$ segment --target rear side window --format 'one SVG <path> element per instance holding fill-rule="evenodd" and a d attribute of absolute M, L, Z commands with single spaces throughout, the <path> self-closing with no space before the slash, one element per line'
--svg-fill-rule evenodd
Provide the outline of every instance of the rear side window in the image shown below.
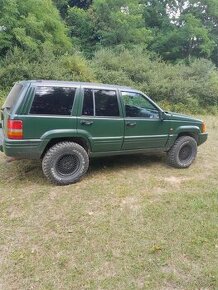
<path fill-rule="evenodd" d="M 15 84 L 8 95 L 6 99 L 5 103 L 4 103 L 2 108 L 5 109 L 3 108 L 8 108 L 11 113 L 16 104 L 20 96 L 23 89 L 23 85 L 19 84 Z"/>
<path fill-rule="evenodd" d="M 111 117 L 115 117 L 120 115 L 116 91 L 110 90 L 97 90 L 85 89 L 84 92 L 84 98 L 82 115 L 93 116 Z"/>
<path fill-rule="evenodd" d="M 30 110 L 30 114 L 51 115 L 71 115 L 71 113 L 75 97 L 76 90 L 75 88 L 63 87 L 36 87 L 35 95 L 34 98 L 31 109 Z"/>

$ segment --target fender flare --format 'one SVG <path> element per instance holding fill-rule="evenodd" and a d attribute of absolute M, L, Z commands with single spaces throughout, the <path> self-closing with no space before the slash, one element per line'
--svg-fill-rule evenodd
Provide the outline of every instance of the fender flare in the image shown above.
<path fill-rule="evenodd" d="M 40 153 L 43 153 L 45 149 L 49 142 L 53 139 L 76 138 L 80 138 L 85 140 L 85 141 L 88 145 L 91 151 L 91 144 L 90 139 L 91 141 L 91 135 L 87 134 L 87 132 L 82 130 L 70 129 L 54 129 L 56 130 L 51 130 L 42 135 L 40 139 L 41 139 L 41 143 L 39 149 Z"/>
<path fill-rule="evenodd" d="M 180 126 L 172 133 L 174 134 L 169 134 L 169 137 L 166 145 L 166 149 L 167 151 L 171 148 L 178 137 L 181 133 L 187 133 L 187 135 L 196 135 L 198 136 L 201 132 L 199 127 L 197 126 Z"/>

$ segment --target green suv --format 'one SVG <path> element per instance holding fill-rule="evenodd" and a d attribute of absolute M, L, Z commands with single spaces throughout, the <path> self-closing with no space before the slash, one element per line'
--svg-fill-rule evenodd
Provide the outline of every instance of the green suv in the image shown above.
<path fill-rule="evenodd" d="M 168 164 L 178 168 L 186 168 L 191 165 L 197 155 L 197 147 L 206 141 L 207 137 L 205 125 L 202 121 L 186 116 L 169 112 L 165 112 L 147 96 L 141 92 L 128 87 L 102 84 L 55 81 L 48 81 L 35 80 L 31 81 L 22 81 L 15 84 L 8 96 L 1 110 L 0 137 L 0 149 L 8 156 L 27 159 L 42 159 L 42 169 L 45 175 L 51 182 L 62 185 L 70 184 L 79 180 L 88 170 L 90 157 L 94 157 L 149 152 L 166 152 Z"/>

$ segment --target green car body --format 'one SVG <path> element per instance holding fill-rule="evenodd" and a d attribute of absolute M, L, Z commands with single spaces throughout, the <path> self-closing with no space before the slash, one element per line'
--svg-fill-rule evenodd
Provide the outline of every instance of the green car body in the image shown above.
<path fill-rule="evenodd" d="M 131 88 L 111 85 L 57 81 L 23 81 L 15 84 L 19 89 L 16 96 L 16 89 L 15 87 L 12 98 L 8 97 L 1 111 L 2 119 L 0 133 L 0 149 L 8 156 L 31 159 L 42 159 L 48 149 L 60 142 L 67 141 L 77 143 L 85 149 L 89 157 L 93 157 L 158 151 L 163 152 L 168 152 L 178 138 L 182 136 L 191 136 L 199 146 L 206 141 L 207 137 L 204 127 L 204 123 L 200 120 L 183 115 L 164 111 L 149 98 L 141 92 Z M 43 100 L 43 90 L 47 91 L 52 88 L 56 94 L 54 97 L 54 103 L 57 98 L 58 90 L 62 93 L 63 87 L 67 94 L 67 101 L 70 105 L 70 99 L 71 89 L 74 95 L 71 109 L 59 115 L 54 112 L 47 114 L 42 104 Z M 8 125 L 9 120 L 18 120 L 22 122 L 22 136 L 17 138 L 10 137 Z M 144 101 L 149 107 L 147 111 L 143 108 L 134 105 L 134 99 L 139 103 Z M 85 102 L 92 104 L 92 113 L 88 112 L 88 106 Z M 34 104 L 37 89 L 40 92 L 36 104 Z M 114 106 L 116 100 L 116 112 L 114 117 L 112 112 Z M 101 93 L 105 99 L 105 103 L 101 104 Z M 110 107 L 110 112 L 105 106 L 107 100 Z M 42 113 L 33 113 L 42 108 Z M 110 100 L 110 94 L 113 99 L 113 104 Z M 59 109 L 62 107 L 59 99 Z M 103 117 L 104 112 L 109 115 Z M 49 104 L 46 103 L 49 112 Z M 129 102 L 126 106 L 124 101 Z M 34 105 L 36 109 L 31 109 Z M 85 111 L 84 106 L 86 106 L 87 111 Z M 127 107 L 130 112 L 127 113 Z"/>

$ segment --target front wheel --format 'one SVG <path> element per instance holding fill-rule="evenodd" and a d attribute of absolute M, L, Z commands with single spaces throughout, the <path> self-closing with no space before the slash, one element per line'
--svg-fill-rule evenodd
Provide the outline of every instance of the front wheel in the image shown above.
<path fill-rule="evenodd" d="M 174 144 L 171 148 L 167 153 L 167 158 L 168 164 L 174 167 L 179 168 L 186 168 L 190 166 L 192 164 L 196 157 L 197 153 L 197 143 L 195 139 L 189 136 L 181 136 L 176 140 Z"/>
<path fill-rule="evenodd" d="M 76 182 L 87 172 L 89 165 L 89 158 L 87 153 L 83 147 L 76 143 L 72 142 L 60 142 L 49 149 L 46 153 L 44 157 L 42 162 L 42 166 L 43 172 L 47 179 L 53 183 L 60 185 L 66 185 L 71 184 Z"/>

